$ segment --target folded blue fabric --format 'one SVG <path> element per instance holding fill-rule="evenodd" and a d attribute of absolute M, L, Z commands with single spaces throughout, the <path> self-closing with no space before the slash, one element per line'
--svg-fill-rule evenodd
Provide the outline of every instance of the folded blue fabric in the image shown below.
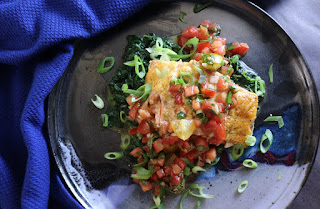
<path fill-rule="evenodd" d="M 87 38 L 110 28 L 119 23 L 147 4 L 148 0 L 18 0 L 6 0 L 0 2 L 0 67 L 1 71 L 0 82 L 0 202 L 0 208 L 83 208 L 72 197 L 64 187 L 59 178 L 56 170 L 50 168 L 50 161 L 48 147 L 44 136 L 46 132 L 45 115 L 45 100 L 52 88 L 66 68 L 73 54 L 73 41 L 78 38 Z"/>

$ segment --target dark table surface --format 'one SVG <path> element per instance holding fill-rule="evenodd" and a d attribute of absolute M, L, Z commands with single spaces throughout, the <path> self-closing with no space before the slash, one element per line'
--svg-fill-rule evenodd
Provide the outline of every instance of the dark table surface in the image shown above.
<path fill-rule="evenodd" d="M 303 0 L 305 1 L 297 0 L 260 0 L 254 2 L 262 7 L 280 24 L 289 35 L 297 46 L 305 59 L 311 71 L 317 87 L 318 95 L 320 91 L 320 71 L 318 66 L 320 58 L 320 49 L 317 44 L 320 39 L 320 0 Z M 320 153 L 319 148 L 310 174 L 305 184 L 298 195 L 289 208 L 294 209 L 302 208 L 309 209 L 313 209 L 320 208 Z"/>

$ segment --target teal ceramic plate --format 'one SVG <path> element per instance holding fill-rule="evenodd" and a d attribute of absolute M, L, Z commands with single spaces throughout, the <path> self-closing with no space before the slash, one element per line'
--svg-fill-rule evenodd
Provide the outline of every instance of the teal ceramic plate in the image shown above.
<path fill-rule="evenodd" d="M 220 1 L 216 0 L 211 6 L 196 14 L 193 11 L 194 3 L 186 1 L 157 1 L 149 5 L 136 15 L 110 31 L 90 39 L 77 42 L 74 56 L 63 76 L 50 94 L 48 116 L 48 125 L 52 151 L 65 183 L 77 200 L 86 208 L 150 208 L 153 204 L 152 195 L 144 192 L 130 180 L 130 170 L 123 160 L 109 162 L 103 157 L 104 153 L 111 151 L 120 151 L 120 135 L 101 127 L 100 115 L 104 112 L 94 107 L 90 100 L 95 93 L 107 99 L 106 85 L 119 65 L 126 43 L 126 36 L 130 34 L 142 35 L 152 32 L 160 36 L 171 36 L 192 25 L 197 26 L 202 20 L 207 19 L 219 23 L 222 29 L 221 37 L 226 37 L 228 42 L 247 42 L 251 48 L 243 60 L 249 66 L 257 71 L 266 82 L 267 93 L 255 124 L 255 134 L 259 140 L 267 127 L 274 133 L 274 142 L 268 156 L 256 155 L 255 159 L 261 161 L 258 168 L 253 170 L 242 168 L 232 171 L 223 171 L 226 167 L 230 169 L 237 168 L 237 164 L 226 160 L 219 170 L 213 168 L 195 181 L 206 187 L 206 192 L 215 195 L 213 199 L 202 200 L 202 208 L 283 208 L 288 207 L 301 188 L 307 177 L 312 165 L 318 144 L 319 130 L 319 104 L 313 80 L 303 58 L 295 45 L 282 28 L 265 12 L 248 2 L 233 0 Z M 97 64 L 106 56 L 115 56 L 116 64 L 112 71 L 103 75 L 96 73 Z M 270 113 L 283 116 L 285 124 L 280 130 L 276 124 L 267 124 L 262 122 Z M 178 208 L 180 196 L 169 195 L 164 202 L 167 208 Z M 249 184 L 245 192 L 239 195 L 237 191 L 238 184 L 247 179 Z M 195 208 L 197 199 L 190 197 L 184 201 L 184 208 Z M 267 70 L 273 62 L 274 83 L 270 84 Z M 189 23 L 185 24 L 178 20 L 180 11 L 186 12 L 185 20 Z M 257 149 L 253 147 L 244 154 L 250 157 L 254 155 Z M 281 173 L 282 177 L 278 180 Z"/>

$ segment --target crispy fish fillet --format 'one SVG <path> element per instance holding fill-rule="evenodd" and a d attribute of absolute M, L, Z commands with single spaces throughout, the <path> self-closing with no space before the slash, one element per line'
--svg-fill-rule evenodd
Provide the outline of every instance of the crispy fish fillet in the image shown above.
<path fill-rule="evenodd" d="M 258 96 L 254 93 L 250 92 L 239 86 L 235 85 L 237 93 L 234 95 L 238 102 L 236 106 L 230 110 L 226 116 L 225 122 L 227 135 L 226 141 L 228 146 L 235 144 L 244 144 L 245 146 L 245 141 L 248 135 L 252 135 L 254 124 L 256 117 L 258 102 Z M 171 96 L 168 90 L 170 86 L 170 81 L 179 77 L 180 72 L 187 72 L 191 74 L 197 79 L 199 72 L 192 66 L 195 65 L 203 69 L 199 62 L 192 60 L 189 62 L 182 62 L 154 60 L 150 62 L 149 69 L 148 74 L 147 72 L 145 83 L 152 83 L 152 90 L 158 93 L 162 99 L 170 99 L 167 101 L 170 101 Z M 163 77 L 157 75 L 160 71 L 160 73 L 164 70 L 167 71 Z M 163 106 L 161 113 L 171 111 L 169 110 L 165 110 Z M 169 114 L 169 117 L 172 116 L 175 114 Z M 190 117 L 191 112 L 187 115 Z"/>

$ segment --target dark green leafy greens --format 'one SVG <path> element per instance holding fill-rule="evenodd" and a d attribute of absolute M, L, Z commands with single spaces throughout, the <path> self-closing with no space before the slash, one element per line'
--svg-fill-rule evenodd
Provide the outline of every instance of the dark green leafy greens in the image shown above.
<path fill-rule="evenodd" d="M 122 64 L 117 71 L 115 75 L 111 80 L 109 84 L 110 92 L 112 96 L 109 98 L 112 105 L 109 105 L 108 109 L 106 113 L 109 118 L 109 122 L 108 127 L 116 127 L 121 128 L 125 125 L 121 122 L 120 115 L 120 111 L 122 111 L 127 115 L 129 111 L 127 105 L 126 98 L 129 94 L 124 94 L 122 90 L 122 86 L 124 83 L 127 84 L 129 89 L 136 89 L 143 85 L 145 81 L 144 77 L 141 79 L 136 73 L 134 68 L 126 65 Z M 150 59 L 151 61 L 149 52 L 146 49 L 154 46 L 158 37 L 154 34 L 148 34 L 141 37 L 134 35 L 129 35 L 127 38 L 128 43 L 125 49 L 123 57 L 123 63 L 134 60 L 135 55 L 141 59 L 144 66 L 147 71 Z M 164 47 L 172 50 L 178 53 L 181 47 L 169 41 L 166 38 L 162 38 L 163 40 Z"/>

